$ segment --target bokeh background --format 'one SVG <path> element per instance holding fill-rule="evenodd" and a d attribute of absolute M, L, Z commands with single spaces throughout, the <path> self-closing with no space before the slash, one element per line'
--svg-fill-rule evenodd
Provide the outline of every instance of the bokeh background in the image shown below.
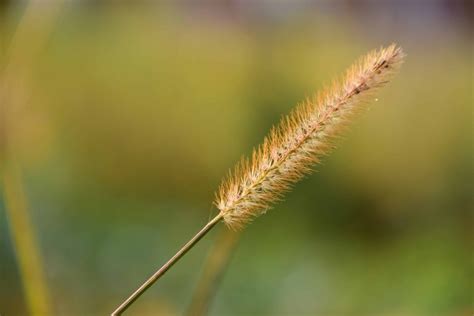
<path fill-rule="evenodd" d="M 281 1 L 261 0 L 121 2 L 117 1 L 39 1 L 25 24 L 25 12 L 31 9 L 29 2 L 0 1 L 1 74 L 10 66 L 10 77 L 4 75 L 2 110 L 3 119 L 8 113 L 16 119 L 0 120 L 0 133 L 13 135 L 1 162 L 3 172 L 13 159 L 18 167 L 31 222 L 22 236 L 32 233 L 41 259 L 51 303 L 51 315 L 108 315 L 123 299 L 163 263 L 215 213 L 211 203 L 220 180 L 242 155 L 250 153 L 274 124 L 296 104 L 341 74 L 357 57 L 374 48 L 397 42 L 408 55 L 400 74 L 378 95 L 378 101 L 356 121 L 334 152 L 270 212 L 254 221 L 242 234 L 209 311 L 211 315 L 471 315 L 473 311 L 473 40 L 472 1 L 425 0 L 415 1 Z M 209 250 L 223 225 L 200 242 L 187 256 L 130 308 L 130 315 L 181 315 L 187 310 Z M 10 221 L 3 194 L 0 198 L 0 315 L 28 315 L 28 307 Z M 12 56 L 8 53 L 17 36 L 22 43 Z M 22 26 L 26 30 L 21 36 L 14 32 Z"/>

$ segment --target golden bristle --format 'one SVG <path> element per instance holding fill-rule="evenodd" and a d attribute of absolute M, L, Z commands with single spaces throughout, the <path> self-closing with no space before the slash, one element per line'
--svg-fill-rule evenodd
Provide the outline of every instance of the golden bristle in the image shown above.
<path fill-rule="evenodd" d="M 231 228 L 238 228 L 248 223 L 251 219 L 264 213 L 296 182 L 306 174 L 310 173 L 313 165 L 333 147 L 335 138 L 358 110 L 364 108 L 364 102 L 370 99 L 375 91 L 389 81 L 399 68 L 404 58 L 404 54 L 400 47 L 393 44 L 386 48 L 371 52 L 354 64 L 346 73 L 341 81 L 335 83 L 329 88 L 325 89 L 314 98 L 301 103 L 287 116 L 283 118 L 278 126 L 273 128 L 262 144 L 254 150 L 251 159 L 243 159 L 222 183 L 216 195 L 215 204 L 220 211 L 225 222 Z"/>

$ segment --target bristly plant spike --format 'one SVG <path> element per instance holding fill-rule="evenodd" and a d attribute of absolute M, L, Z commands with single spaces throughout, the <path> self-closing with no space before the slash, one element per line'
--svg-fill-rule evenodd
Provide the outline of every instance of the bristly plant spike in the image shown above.
<path fill-rule="evenodd" d="M 264 213 L 289 190 L 291 186 L 311 171 L 313 166 L 334 147 L 334 141 L 354 115 L 360 110 L 365 108 L 365 104 L 373 98 L 376 91 L 387 83 L 398 70 L 405 56 L 401 48 L 393 44 L 388 47 L 370 53 L 354 64 L 347 72 L 342 79 L 320 93 L 315 98 L 307 100 L 299 105 L 272 130 L 261 146 L 254 151 L 251 159 L 243 159 L 222 183 L 216 196 L 215 204 L 219 211 L 218 215 L 208 223 L 164 265 L 155 273 L 111 314 L 119 315 L 125 310 L 220 221 L 224 220 L 227 226 L 233 229 L 241 228 L 253 218 Z"/>
<path fill-rule="evenodd" d="M 251 159 L 243 159 L 229 176 L 221 185 L 216 198 L 215 204 L 220 211 L 226 224 L 232 228 L 240 228 L 251 219 L 264 213 L 296 182 L 312 170 L 312 166 L 333 147 L 333 141 L 343 128 L 357 111 L 364 108 L 364 101 L 369 101 L 375 91 L 389 81 L 392 75 L 396 73 L 403 59 L 404 55 L 400 48 L 393 44 L 387 48 L 371 52 L 351 67 L 340 82 L 334 82 L 332 86 L 319 93 L 314 99 L 308 100 L 299 105 L 287 116 L 282 119 L 278 127 L 272 129 L 269 136 L 265 139 L 262 145 L 254 151 Z"/>

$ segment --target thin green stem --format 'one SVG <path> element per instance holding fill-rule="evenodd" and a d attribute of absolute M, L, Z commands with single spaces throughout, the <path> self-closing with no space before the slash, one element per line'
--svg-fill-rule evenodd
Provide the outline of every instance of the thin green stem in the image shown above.
<path fill-rule="evenodd" d="M 223 215 L 220 213 L 210 221 L 169 260 L 147 280 L 132 294 L 110 315 L 115 316 L 120 315 L 127 309 L 149 288 L 162 276 L 177 262 L 201 239 L 223 218 Z"/>

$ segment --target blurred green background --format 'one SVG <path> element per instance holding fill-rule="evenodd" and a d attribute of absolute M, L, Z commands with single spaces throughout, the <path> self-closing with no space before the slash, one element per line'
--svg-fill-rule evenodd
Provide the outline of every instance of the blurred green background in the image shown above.
<path fill-rule="evenodd" d="M 341 74 L 357 57 L 374 48 L 396 42 L 408 53 L 400 74 L 378 96 L 378 100 L 356 121 L 334 152 L 274 208 L 245 229 L 208 314 L 217 315 L 470 315 L 473 311 L 473 80 L 472 1 L 270 1 L 230 0 L 212 2 L 166 1 L 132 3 L 109 1 L 69 1 L 61 5 L 44 46 L 27 69 L 29 77 L 27 96 L 15 125 L 15 155 L 24 172 L 22 178 L 55 315 L 109 315 L 111 311 L 215 214 L 211 204 L 221 179 L 242 155 L 250 153 L 275 123 L 296 104 Z M 208 251 L 218 234 L 214 230 L 163 278 L 130 308 L 130 315 L 181 315 L 187 308 Z M 5 205 L 0 197 L 0 315 L 23 315 L 28 314 Z M 5 69 L 8 48 L 28 3 L 3 0 L 0 9 L 1 67 Z M 40 16 L 58 4 L 47 0 L 40 5 Z"/>

